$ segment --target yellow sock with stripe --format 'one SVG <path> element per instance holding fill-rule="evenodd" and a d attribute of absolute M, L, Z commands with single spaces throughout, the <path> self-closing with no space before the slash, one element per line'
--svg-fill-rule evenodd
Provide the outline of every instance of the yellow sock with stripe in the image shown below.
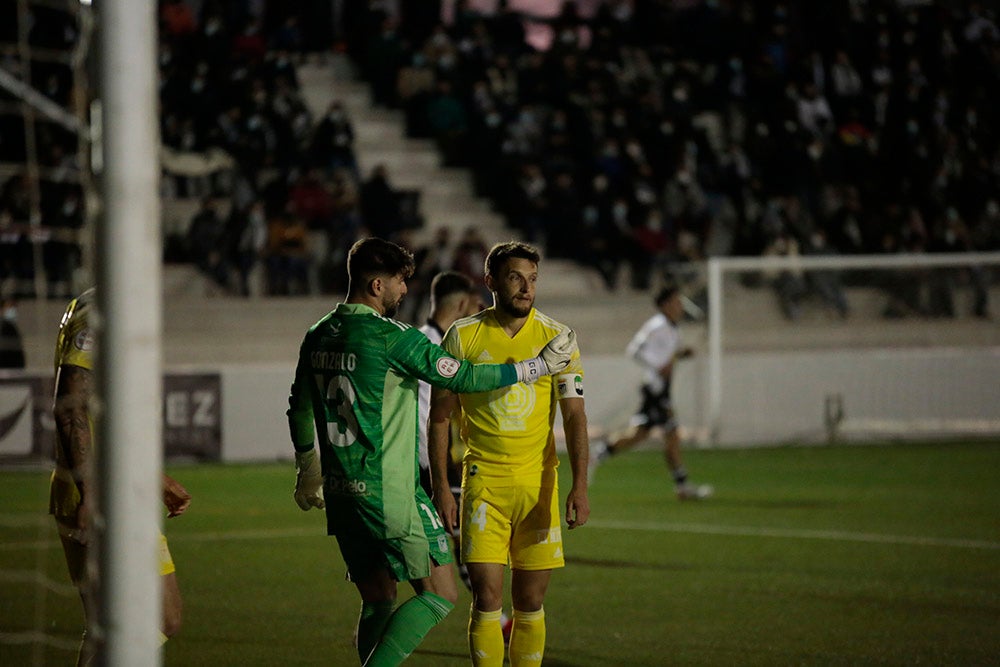
<path fill-rule="evenodd" d="M 536 667 L 541 665 L 545 646 L 546 632 L 544 608 L 531 612 L 513 610 L 513 623 L 510 640 L 509 655 L 511 667 Z"/>
<path fill-rule="evenodd" d="M 504 645 L 501 621 L 502 610 L 480 611 L 473 607 L 471 611 L 468 634 L 470 654 L 473 667 L 502 667 L 504 658 Z"/>

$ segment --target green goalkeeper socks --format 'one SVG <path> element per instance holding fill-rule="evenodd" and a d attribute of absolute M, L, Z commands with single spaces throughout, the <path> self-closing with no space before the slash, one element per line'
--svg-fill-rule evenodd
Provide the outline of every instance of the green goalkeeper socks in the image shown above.
<path fill-rule="evenodd" d="M 446 617 L 453 608 L 452 604 L 438 595 L 426 591 L 413 597 L 399 607 L 389 618 L 382 635 L 371 654 L 364 663 L 364 667 L 393 667 L 402 663 L 416 648 L 431 629 Z"/>
<path fill-rule="evenodd" d="M 387 623 L 393 612 L 394 600 L 374 603 L 363 603 L 357 629 L 357 648 L 361 664 L 369 656 L 383 634 Z"/>

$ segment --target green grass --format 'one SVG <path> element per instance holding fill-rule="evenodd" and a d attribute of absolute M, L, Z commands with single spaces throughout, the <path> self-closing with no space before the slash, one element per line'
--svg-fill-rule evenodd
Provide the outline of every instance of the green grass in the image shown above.
<path fill-rule="evenodd" d="M 745 665 L 947 665 L 997 664 L 1000 644 L 1000 443 L 688 451 L 685 461 L 697 480 L 715 484 L 716 496 L 703 503 L 677 503 L 657 451 L 637 451 L 614 458 L 600 469 L 591 491 L 591 525 L 564 534 L 568 566 L 554 575 L 546 602 L 548 636 L 546 666 Z M 349 638 L 359 604 L 332 539 L 325 537 L 321 512 L 301 513 L 292 502 L 293 466 L 289 464 L 171 467 L 195 498 L 189 513 L 166 526 L 185 601 L 185 629 L 165 649 L 166 665 L 356 665 Z M 40 472 L 0 472 L 4 499 L 0 519 L 0 665 L 71 665 L 82 619 L 78 598 L 70 587 L 51 522 L 44 514 L 48 476 Z M 407 664 L 429 666 L 468 665 L 464 636 L 469 598 L 463 589 L 457 609 L 433 631 Z M 27 641 L 30 632 L 43 633 L 45 641 Z"/>

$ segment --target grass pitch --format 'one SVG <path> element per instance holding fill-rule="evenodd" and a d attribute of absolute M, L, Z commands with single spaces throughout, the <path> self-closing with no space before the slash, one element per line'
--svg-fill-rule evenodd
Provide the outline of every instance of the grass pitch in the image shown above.
<path fill-rule="evenodd" d="M 944 444 L 687 451 L 685 461 L 695 480 L 714 484 L 717 495 L 701 503 L 676 502 L 659 452 L 650 450 L 621 454 L 600 468 L 591 490 L 592 517 L 588 526 L 564 534 L 568 566 L 554 575 L 547 599 L 546 666 L 636 667 L 670 665 L 885 664 L 996 665 L 1000 645 L 1000 443 Z M 332 539 L 325 537 L 322 512 L 301 513 L 290 498 L 295 472 L 291 464 L 171 466 L 170 470 L 192 493 L 194 501 L 186 516 L 165 523 L 185 602 L 185 628 L 165 648 L 164 665 L 357 665 L 350 639 L 359 604 Z M 47 472 L 0 472 L 3 495 L 0 526 L 0 665 L 72 665 L 82 622 L 79 600 L 69 583 L 55 531 L 46 515 Z M 465 641 L 469 594 L 463 590 L 456 610 L 432 632 L 407 664 L 432 667 L 469 664 Z"/>

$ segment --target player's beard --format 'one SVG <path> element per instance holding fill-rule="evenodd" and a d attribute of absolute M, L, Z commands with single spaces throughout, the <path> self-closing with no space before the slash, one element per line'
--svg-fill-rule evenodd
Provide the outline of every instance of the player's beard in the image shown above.
<path fill-rule="evenodd" d="M 391 318 L 394 318 L 398 312 L 403 296 L 391 295 L 391 297 L 387 299 L 383 299 L 382 303 L 384 316 Z"/>
<path fill-rule="evenodd" d="M 506 314 L 515 318 L 523 318 L 529 315 L 535 299 L 532 299 L 525 306 L 519 305 L 513 300 L 516 295 L 506 295 L 500 294 L 497 300 L 497 307 Z"/>

